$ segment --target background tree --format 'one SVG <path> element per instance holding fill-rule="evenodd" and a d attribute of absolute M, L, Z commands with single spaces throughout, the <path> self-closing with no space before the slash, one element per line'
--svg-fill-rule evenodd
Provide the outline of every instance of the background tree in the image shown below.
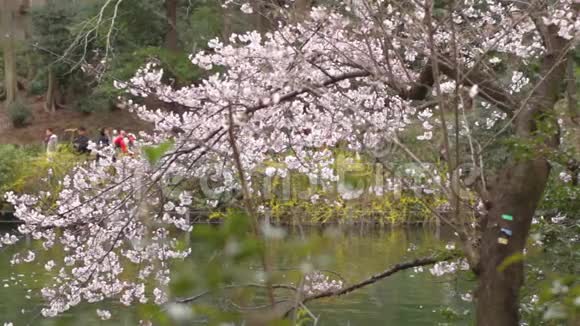
<path fill-rule="evenodd" d="M 16 17 L 19 13 L 20 5 L 17 1 L 3 0 L 2 4 L 1 17 L 2 44 L 4 67 L 4 80 L 5 102 L 7 105 L 11 104 L 17 100 L 18 90 L 18 78 L 16 68 L 16 34 Z"/>
<path fill-rule="evenodd" d="M 178 25 L 177 16 L 178 4 L 178 0 L 165 0 L 165 6 L 167 21 L 167 31 L 165 37 L 165 44 L 166 48 L 172 51 L 176 51 L 179 49 L 178 42 Z"/>
<path fill-rule="evenodd" d="M 44 66 L 43 73 L 46 77 L 47 85 L 44 107 L 47 112 L 54 112 L 64 99 L 63 89 L 66 85 L 66 81 L 74 71 L 71 67 L 70 61 L 79 57 L 78 53 L 72 55 L 66 60 L 59 60 L 59 56 L 63 51 L 63 44 L 66 44 L 72 37 L 70 31 L 75 19 L 75 15 L 78 11 L 78 6 L 60 1 L 49 1 L 46 6 L 34 11 L 32 19 L 33 24 L 34 36 L 33 40 L 38 53 L 42 57 L 41 64 Z"/>

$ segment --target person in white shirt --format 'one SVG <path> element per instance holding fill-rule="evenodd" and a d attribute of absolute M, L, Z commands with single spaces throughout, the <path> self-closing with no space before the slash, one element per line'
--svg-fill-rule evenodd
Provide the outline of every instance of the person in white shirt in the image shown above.
<path fill-rule="evenodd" d="M 46 151 L 49 156 L 53 154 L 57 151 L 58 140 L 58 136 L 54 133 L 52 128 L 47 128 L 45 132 L 45 137 Z"/>

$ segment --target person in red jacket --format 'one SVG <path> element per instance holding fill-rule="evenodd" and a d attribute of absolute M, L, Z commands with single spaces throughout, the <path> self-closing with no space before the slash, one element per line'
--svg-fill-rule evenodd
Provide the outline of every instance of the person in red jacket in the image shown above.
<path fill-rule="evenodd" d="M 125 131 L 123 130 L 121 130 L 117 136 L 117 137 L 114 138 L 113 143 L 115 147 L 116 148 L 120 149 L 122 153 L 126 154 L 128 153 L 128 149 L 127 145 L 125 141 Z"/>

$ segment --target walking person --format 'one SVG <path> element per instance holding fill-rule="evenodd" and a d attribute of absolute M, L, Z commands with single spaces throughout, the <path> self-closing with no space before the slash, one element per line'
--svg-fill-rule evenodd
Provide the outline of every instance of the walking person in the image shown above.
<path fill-rule="evenodd" d="M 53 132 L 55 131 L 51 128 L 47 128 L 45 131 L 45 137 L 44 142 L 46 147 L 46 151 L 48 158 L 52 157 L 57 150 L 58 140 L 58 136 Z"/>
<path fill-rule="evenodd" d="M 136 136 L 132 133 L 129 133 L 126 138 L 126 140 L 125 140 L 128 146 L 128 148 L 129 154 L 134 155 L 134 149 L 136 145 L 136 140 L 137 140 Z"/>
<path fill-rule="evenodd" d="M 128 152 L 127 140 L 125 138 L 126 135 L 124 130 L 120 130 L 119 134 L 114 138 L 113 143 L 116 149 L 121 151 L 121 153 L 125 154 L 129 153 Z"/>
<path fill-rule="evenodd" d="M 97 145 L 99 149 L 102 149 L 107 147 L 111 145 L 111 137 L 109 128 L 101 128 L 99 132 L 99 137 L 97 140 Z"/>
<path fill-rule="evenodd" d="M 87 132 L 86 128 L 82 126 L 78 128 L 78 134 L 75 138 L 73 142 L 74 151 L 80 154 L 86 154 L 90 153 L 89 146 L 89 142 L 90 140 L 88 136 L 87 137 Z"/>
<path fill-rule="evenodd" d="M 101 128 L 99 132 L 99 136 L 96 142 L 97 146 L 97 150 L 98 152 L 96 157 L 98 162 L 101 158 L 105 158 L 105 157 L 102 153 L 107 151 L 107 150 L 111 145 L 112 141 L 110 128 Z"/>

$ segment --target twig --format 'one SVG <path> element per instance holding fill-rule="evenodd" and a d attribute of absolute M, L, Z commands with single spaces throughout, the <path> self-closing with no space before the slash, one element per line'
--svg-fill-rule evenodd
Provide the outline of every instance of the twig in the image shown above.
<path fill-rule="evenodd" d="M 267 288 L 267 285 L 252 283 L 247 284 L 231 285 L 222 287 L 222 288 L 214 290 L 207 290 L 205 291 L 190 297 L 175 300 L 175 302 L 180 303 L 190 303 L 218 290 L 225 290 L 243 288 Z M 271 287 L 273 289 L 285 289 L 295 291 L 298 289 L 294 286 L 286 284 L 272 284 Z"/>
<path fill-rule="evenodd" d="M 309 316 L 313 319 L 313 325 L 316 326 L 318 324 L 319 318 L 313 314 L 311 310 L 307 308 L 308 307 L 303 304 L 304 303 L 300 303 L 300 307 L 306 311 Z"/>
<path fill-rule="evenodd" d="M 242 306 L 237 304 L 231 300 L 227 300 L 227 303 L 234 307 L 236 310 L 243 311 L 261 310 L 270 308 L 273 306 L 270 304 L 261 305 L 253 306 Z M 275 305 L 282 304 L 280 303 L 288 302 L 288 300 L 280 300 L 275 302 Z"/>

